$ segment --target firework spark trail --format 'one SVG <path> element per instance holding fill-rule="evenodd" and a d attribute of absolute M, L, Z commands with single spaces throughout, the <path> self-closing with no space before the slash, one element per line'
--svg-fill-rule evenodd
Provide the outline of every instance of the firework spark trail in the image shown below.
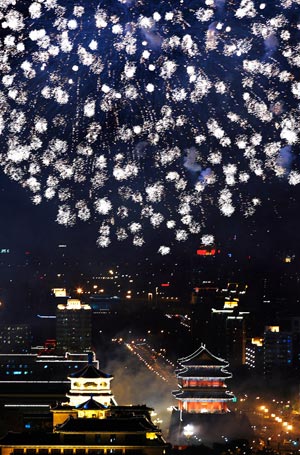
<path fill-rule="evenodd" d="M 168 254 L 172 241 L 184 241 L 191 235 L 200 235 L 211 205 L 218 205 L 222 215 L 229 216 L 241 209 L 244 216 L 251 216 L 260 204 L 260 196 L 249 190 L 257 178 L 264 182 L 277 178 L 284 179 L 292 186 L 300 182 L 295 150 L 298 143 L 300 85 L 299 81 L 300 53 L 299 37 L 300 27 L 299 0 L 275 0 L 270 4 L 252 0 L 156 1 L 119 0 L 96 2 L 49 0 L 27 1 L 1 0 L 0 5 L 1 40 L 0 45 L 0 119 L 1 167 L 8 176 L 29 191 L 34 205 L 53 199 L 58 206 L 57 223 L 72 227 L 78 220 L 99 222 L 98 246 L 106 247 L 114 240 L 130 239 L 136 247 L 144 245 L 146 227 L 169 230 L 173 240 L 158 249 L 161 254 Z M 213 242 L 213 235 L 203 235 L 203 242 Z"/>

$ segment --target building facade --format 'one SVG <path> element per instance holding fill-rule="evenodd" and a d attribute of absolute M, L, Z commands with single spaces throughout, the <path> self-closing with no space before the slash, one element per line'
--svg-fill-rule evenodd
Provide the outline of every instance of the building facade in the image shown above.
<path fill-rule="evenodd" d="M 170 445 L 166 443 L 162 436 L 161 431 L 151 420 L 150 412 L 152 409 L 145 406 L 116 406 L 112 393 L 108 394 L 105 390 L 104 384 L 109 387 L 112 376 L 102 372 L 89 363 L 85 368 L 71 377 L 71 389 L 68 395 L 69 401 L 52 407 L 53 423 L 51 432 L 42 431 L 36 432 L 28 431 L 17 433 L 9 433 L 0 440 L 1 455 L 47 455 L 94 455 L 99 454 L 138 455 L 166 455 L 169 451 Z M 87 393 L 96 393 L 95 398 L 91 396 L 87 399 Z M 78 381 L 78 386 L 74 383 Z"/>
<path fill-rule="evenodd" d="M 81 301 L 77 299 L 69 299 L 66 304 L 57 304 L 56 321 L 56 330 L 57 348 L 58 352 L 86 352 L 91 350 L 92 338 L 92 310 L 90 305 L 81 303 Z"/>
<path fill-rule="evenodd" d="M 283 368 L 285 370 L 292 368 L 293 353 L 292 348 L 293 343 L 292 334 L 289 332 L 285 332 L 281 331 L 279 326 L 266 326 L 264 334 L 264 374 L 267 376 L 277 373 Z"/>
<path fill-rule="evenodd" d="M 201 345 L 194 353 L 178 360 L 179 367 L 176 371 L 178 383 L 178 390 L 174 391 L 173 395 L 178 401 L 178 407 L 174 408 L 172 412 L 169 433 L 169 437 L 173 444 L 182 445 L 195 445 L 219 443 L 224 443 L 224 438 L 229 439 L 243 438 L 247 439 L 252 436 L 251 426 L 246 416 L 232 412 L 228 406 L 235 400 L 234 394 L 227 390 L 226 382 L 232 375 L 226 369 L 229 365 L 227 361 L 213 355 L 205 346 Z"/>
<path fill-rule="evenodd" d="M 88 398 L 88 397 L 93 396 L 94 401 L 105 407 L 117 404 L 112 392 L 110 383 L 114 376 L 103 372 L 97 368 L 92 363 L 88 363 L 85 367 L 69 376 L 68 378 L 71 382 L 70 390 L 66 397 L 69 399 L 69 405 L 74 407 L 78 406 Z"/>
<path fill-rule="evenodd" d="M 208 351 L 203 344 L 200 348 L 189 356 L 179 359 L 178 362 L 180 367 L 176 370 L 176 374 L 178 381 L 179 389 L 173 392 L 173 396 L 178 400 L 178 410 L 190 413 L 223 413 L 228 412 L 228 403 L 234 399 L 234 395 L 230 392 L 226 390 L 226 380 L 233 376 L 225 370 L 229 366 L 228 362 L 215 356 Z"/>

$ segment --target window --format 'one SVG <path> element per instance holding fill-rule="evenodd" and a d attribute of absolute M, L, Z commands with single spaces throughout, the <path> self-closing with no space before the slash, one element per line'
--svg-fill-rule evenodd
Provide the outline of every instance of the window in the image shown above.
<path fill-rule="evenodd" d="M 63 451 L 64 455 L 72 455 L 73 453 L 73 449 L 64 449 Z"/>
<path fill-rule="evenodd" d="M 71 445 L 78 445 L 85 444 L 85 434 L 65 434 L 64 437 L 64 443 Z M 69 453 L 73 453 L 72 451 Z"/>
<path fill-rule="evenodd" d="M 97 444 L 101 444 L 101 435 L 100 434 L 96 434 L 95 437 L 95 443 Z"/>

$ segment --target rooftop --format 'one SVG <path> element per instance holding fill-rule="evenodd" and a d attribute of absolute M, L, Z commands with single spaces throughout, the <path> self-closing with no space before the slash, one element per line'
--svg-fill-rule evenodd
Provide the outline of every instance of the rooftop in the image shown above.
<path fill-rule="evenodd" d="M 109 374 L 107 374 L 98 369 L 93 365 L 89 364 L 88 364 L 78 371 L 70 375 L 70 378 L 113 378 L 113 376 Z"/>
<path fill-rule="evenodd" d="M 185 366 L 211 366 L 226 367 L 230 364 L 225 360 L 217 357 L 212 354 L 205 346 L 206 345 L 201 345 L 197 350 L 188 356 L 178 359 L 178 364 Z"/>

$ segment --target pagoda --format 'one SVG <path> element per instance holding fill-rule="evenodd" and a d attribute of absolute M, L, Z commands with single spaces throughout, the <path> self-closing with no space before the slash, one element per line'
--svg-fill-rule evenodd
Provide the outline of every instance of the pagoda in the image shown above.
<path fill-rule="evenodd" d="M 228 362 L 215 356 L 202 344 L 195 352 L 188 356 L 178 360 L 180 367 L 175 371 L 178 381 L 179 390 L 174 391 L 173 395 L 178 401 L 178 409 L 183 412 L 194 413 L 225 413 L 229 412 L 228 403 L 234 401 L 234 395 L 230 392 L 226 390 L 227 386 L 225 381 L 232 377 L 231 373 L 227 372 Z"/>
<path fill-rule="evenodd" d="M 39 427 L 38 431 L 24 430 L 20 432 L 9 432 L 0 439 L 0 451 L 2 455 L 18 454 L 23 455 L 35 454 L 62 455 L 80 455 L 115 454 L 122 455 L 127 454 L 164 455 L 170 452 L 170 445 L 164 439 L 160 429 L 151 421 L 151 413 L 153 409 L 143 405 L 133 405 L 117 406 L 110 388 L 110 382 L 114 377 L 104 373 L 93 365 L 91 361 L 84 368 L 70 376 L 71 384 L 71 389 L 68 395 L 69 402 L 56 404 L 51 410 L 53 418 L 52 426 Z"/>
<path fill-rule="evenodd" d="M 228 406 L 230 402 L 235 401 L 235 396 L 227 389 L 226 380 L 233 376 L 225 369 L 230 365 L 227 361 L 214 355 L 202 344 L 195 352 L 178 360 L 179 367 L 175 371 L 178 382 L 178 390 L 171 392 L 178 401 L 178 406 L 173 408 L 169 430 L 170 442 L 176 445 L 188 445 L 224 443 L 224 438 L 231 439 L 242 438 L 249 439 L 253 433 L 250 423 L 245 415 L 230 410 Z"/>
<path fill-rule="evenodd" d="M 112 375 L 105 373 L 93 365 L 93 360 L 92 356 L 89 356 L 88 364 L 78 371 L 72 374 L 68 378 L 71 383 L 69 393 L 66 395 L 69 400 L 69 406 L 76 407 L 88 400 L 88 398 L 92 396 L 94 400 L 103 406 L 108 407 L 112 405 L 117 405 L 113 394 L 111 390 L 110 382 L 112 381 L 113 377 Z"/>

